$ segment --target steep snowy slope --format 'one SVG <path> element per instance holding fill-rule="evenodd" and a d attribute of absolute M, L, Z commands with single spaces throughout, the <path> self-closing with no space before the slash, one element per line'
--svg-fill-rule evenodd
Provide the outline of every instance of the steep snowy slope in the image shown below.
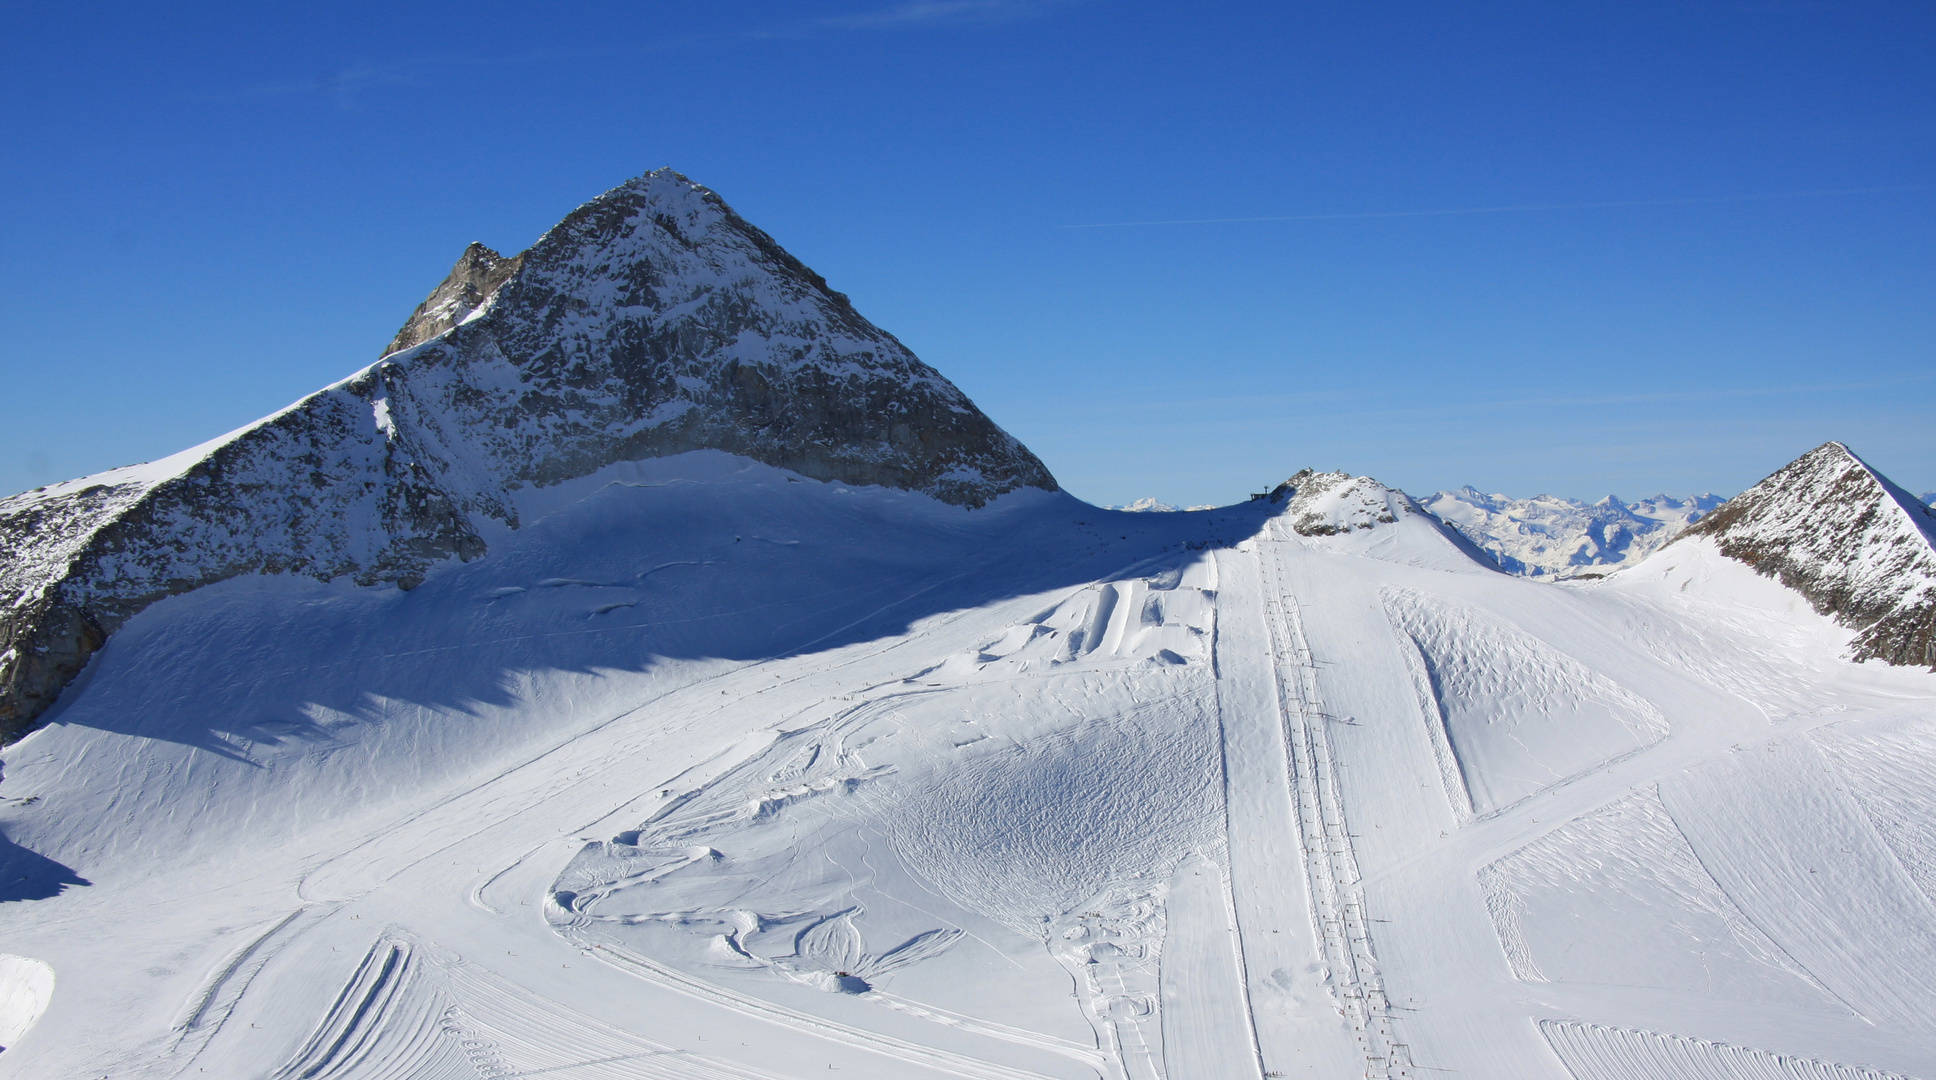
<path fill-rule="evenodd" d="M 122 621 L 40 725 L 5 750 L 0 807 L 0 1076 L 355 1080 L 533 1076 L 612 1080 L 1369 1078 L 1936 1080 L 1936 672 L 1847 658 L 1872 630 L 1841 625 L 1761 565 L 1777 555 L 1838 597 L 1910 597 L 1919 579 L 1888 481 L 1821 450 L 1755 488 L 1735 515 L 1602 579 L 1548 583 L 1502 573 L 1465 536 L 1374 479 L 1306 470 L 1247 504 L 1185 513 L 1116 512 L 1079 503 L 964 401 L 895 436 L 867 423 L 767 431 L 725 357 L 783 340 L 768 310 L 792 295 L 817 322 L 805 348 L 834 348 L 834 301 L 776 270 L 761 306 L 639 311 L 572 275 L 643 281 L 667 260 L 755 258 L 714 198 L 658 175 L 561 231 L 631 220 L 651 242 L 564 275 L 542 241 L 515 266 L 475 248 L 402 335 L 430 334 L 362 375 L 383 394 L 337 387 L 218 445 L 24 498 L 33 566 L 203 565 L 186 485 L 201 482 L 239 554 L 211 584 L 189 575 Z M 291 414 L 369 416 L 368 447 L 423 460 L 449 515 L 323 513 L 359 458 L 311 456 L 300 486 L 265 464 L 245 490 L 224 447 L 274 463 Z M 815 385 L 840 398 L 823 415 L 875 414 L 943 386 L 910 359 L 830 382 L 776 360 L 760 368 L 781 414 L 811 426 Z M 618 367 L 636 335 L 673 325 L 698 354 L 671 385 L 682 430 L 733 445 L 679 448 Z M 314 543 L 355 543 L 335 576 L 292 556 Z M 190 508 L 169 527 L 129 525 L 166 490 Z M 724 248 L 679 244 L 700 230 L 664 206 L 690 197 Z M 556 354 L 504 345 L 541 330 L 565 342 Z M 950 440 L 981 423 L 989 458 Z M 731 345 L 705 335 L 743 315 Z"/>
<path fill-rule="evenodd" d="M 385 359 L 267 419 L 186 454 L 0 500 L 0 738 L 23 732 L 124 620 L 158 599 L 248 572 L 291 573 L 414 586 L 437 561 L 478 557 L 492 532 L 520 526 L 513 493 L 589 474 L 608 464 L 706 448 L 722 449 L 815 478 L 922 491 L 970 507 L 1018 487 L 1055 488 L 1041 462 L 979 412 L 960 392 L 713 194 L 667 169 L 620 186 L 574 212 L 521 256 L 504 260 L 475 244 L 403 329 Z"/>
<path fill-rule="evenodd" d="M 1515 500 L 1502 495 L 1488 495 L 1468 486 L 1455 491 L 1440 491 L 1419 502 L 1490 554 L 1508 572 L 1531 577 L 1566 578 L 1588 573 L 1601 573 L 1640 560 L 1667 543 L 1683 529 L 1724 502 L 1710 493 L 1678 500 L 1664 495 L 1627 504 L 1611 495 L 1593 504 L 1545 495 Z"/>

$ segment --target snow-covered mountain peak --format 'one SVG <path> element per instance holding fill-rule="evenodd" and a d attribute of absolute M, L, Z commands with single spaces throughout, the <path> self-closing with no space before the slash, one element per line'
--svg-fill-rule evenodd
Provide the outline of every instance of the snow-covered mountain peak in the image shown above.
<path fill-rule="evenodd" d="M 1880 658 L 1894 664 L 1936 665 L 1936 512 L 1882 476 L 1840 442 L 1828 442 L 1807 453 L 1715 511 L 1682 535 L 1712 539 L 1723 553 L 1801 592 L 1817 610 L 1860 632 L 1851 646 L 1856 660 Z"/>
<path fill-rule="evenodd" d="M 619 463 L 713 449 L 824 481 L 902 489 L 968 508 L 1021 488 L 1057 490 L 1047 468 L 955 388 L 711 191 L 666 168 L 621 185 L 575 210 L 524 253 L 507 258 L 476 243 L 409 319 L 378 363 L 240 431 L 173 458 L 0 501 L 0 740 L 24 732 L 115 629 L 153 601 L 248 572 L 286 573 L 415 587 L 437 562 L 481 556 L 491 531 L 517 527 L 533 492 Z"/>
<path fill-rule="evenodd" d="M 512 482 L 544 485 L 587 473 L 607 463 L 700 448 L 722 449 L 816 478 L 903 488 L 971 507 L 1016 487 L 1056 488 L 1041 462 L 993 424 L 952 384 L 855 311 L 848 299 L 727 206 L 719 196 L 667 168 L 619 186 L 573 212 L 522 255 L 494 293 L 462 283 L 482 305 L 417 350 L 391 358 L 413 366 L 413 379 L 447 408 L 460 408 L 485 423 L 470 436 Z"/>

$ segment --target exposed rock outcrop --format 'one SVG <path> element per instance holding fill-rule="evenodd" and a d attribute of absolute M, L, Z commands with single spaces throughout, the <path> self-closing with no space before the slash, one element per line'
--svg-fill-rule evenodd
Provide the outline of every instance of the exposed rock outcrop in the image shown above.
<path fill-rule="evenodd" d="M 122 623 L 155 600 L 248 572 L 287 573 L 414 587 L 436 561 L 483 555 L 482 525 L 492 519 L 517 528 L 514 492 L 586 475 L 610 463 L 718 448 L 822 480 L 898 487 L 971 508 L 1016 488 L 1056 488 L 1043 464 L 949 383 L 710 191 L 667 169 L 624 184 L 575 211 L 525 253 L 507 259 L 475 243 L 406 324 L 380 362 L 247 428 L 172 458 L 0 499 L 0 741 L 23 734 Z"/>
<path fill-rule="evenodd" d="M 1814 449 L 1730 501 L 1684 532 L 1681 537 L 1712 537 L 1724 553 L 1802 593 L 1818 611 L 1859 632 L 1851 648 L 1855 660 L 1878 658 L 1897 665 L 1936 665 L 1936 512 L 1876 472 L 1841 443 L 1831 442 Z"/>
<path fill-rule="evenodd" d="M 522 255 L 506 258 L 482 244 L 473 242 L 466 249 L 449 275 L 411 315 L 381 355 L 386 356 L 421 344 L 449 330 L 489 303 L 501 286 L 513 276 L 522 264 Z"/>

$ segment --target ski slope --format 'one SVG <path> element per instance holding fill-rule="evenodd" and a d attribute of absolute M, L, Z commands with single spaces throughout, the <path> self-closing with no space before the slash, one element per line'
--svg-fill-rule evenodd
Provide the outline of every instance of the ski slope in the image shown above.
<path fill-rule="evenodd" d="M 0 1077 L 555 1078 L 1356 1078 L 1936 1078 L 1936 674 L 1842 659 L 1852 635 L 1697 537 L 1595 582 L 1537 583 L 1489 569 L 1401 495 L 1347 477 L 1310 499 L 1175 514 L 1105 511 L 1060 493 L 1022 489 L 973 510 L 909 492 L 817 481 L 716 451 L 695 451 L 514 494 L 520 528 L 488 534 L 489 556 L 437 565 L 413 591 L 274 575 L 243 576 L 158 602 L 126 623 L 36 731 L 6 750 L 1 784 Z"/>

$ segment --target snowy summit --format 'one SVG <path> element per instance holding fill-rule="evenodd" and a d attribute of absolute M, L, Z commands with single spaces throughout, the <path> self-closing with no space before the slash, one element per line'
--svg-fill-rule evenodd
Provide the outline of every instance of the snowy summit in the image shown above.
<path fill-rule="evenodd" d="M 375 364 L 245 429 L 177 456 L 0 500 L 0 718 L 0 1077 L 361 1079 L 544 1076 L 588 1080 L 1162 1080 L 1464 1076 L 1541 1080 L 1936 1080 L 1936 517 L 1837 442 L 1816 449 L 1727 504 L 1511 502 L 1468 490 L 1420 502 L 1368 476 L 1303 470 L 1246 503 L 1185 514 L 1086 505 L 946 381 L 710 192 L 664 170 L 609 191 L 512 257 L 472 245 Z M 1614 573 L 1555 582 L 1565 568 L 1618 563 Z"/>

